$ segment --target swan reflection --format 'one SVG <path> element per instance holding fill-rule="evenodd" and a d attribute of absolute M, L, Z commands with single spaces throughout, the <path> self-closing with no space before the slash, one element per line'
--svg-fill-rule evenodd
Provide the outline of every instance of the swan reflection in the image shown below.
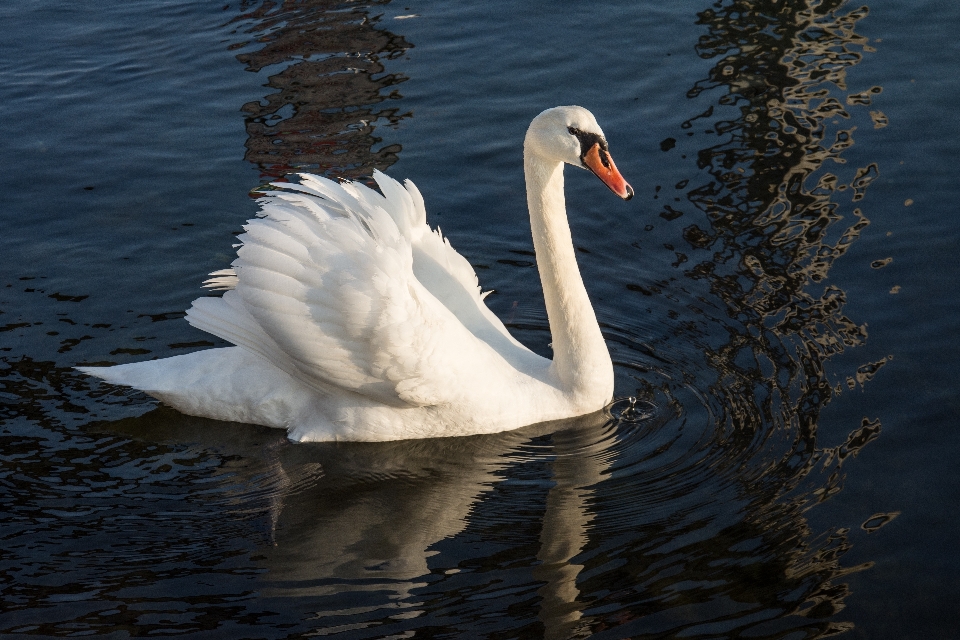
<path fill-rule="evenodd" d="M 533 484 L 546 490 L 533 579 L 542 583 L 539 617 L 551 637 L 566 637 L 582 613 L 577 581 L 583 567 L 574 560 L 588 542 L 595 488 L 605 477 L 615 456 L 609 454 L 615 423 L 606 410 L 571 420 L 540 424 L 501 434 L 375 443 L 321 443 L 291 444 L 276 430 L 191 418 L 162 407 L 144 416 L 106 425 L 107 431 L 143 438 L 192 442 L 219 452 L 221 456 L 256 461 L 243 476 L 223 480 L 226 485 L 237 488 L 235 497 L 223 498 L 228 516 L 258 507 L 270 526 L 269 541 L 259 552 L 257 562 L 266 569 L 261 593 L 266 597 L 315 598 L 354 591 L 379 592 L 379 606 L 416 607 L 416 593 L 436 571 L 452 575 L 460 568 L 431 566 L 438 542 L 455 538 L 468 527 L 477 505 L 489 497 L 499 483 L 510 482 L 509 468 L 535 460 L 546 462 L 547 475 Z"/>
<path fill-rule="evenodd" d="M 567 422 L 539 426 L 496 436 L 408 441 L 384 445 L 309 446 L 326 473 L 316 486 L 285 498 L 273 549 L 267 549 L 263 563 L 268 569 L 269 591 L 287 596 L 325 595 L 349 589 L 393 592 L 393 597 L 381 601 L 414 608 L 405 612 L 412 617 L 419 601 L 414 592 L 435 569 L 430 562 L 438 542 L 453 539 L 465 530 L 478 503 L 489 497 L 525 444 L 536 438 L 549 440 L 550 458 L 550 476 L 541 482 L 549 486 L 543 509 L 537 566 L 532 569 L 532 579 L 543 582 L 539 617 L 548 631 L 546 637 L 565 637 L 583 608 L 575 582 L 583 566 L 572 561 L 587 544 L 593 486 L 600 482 L 610 462 L 581 446 L 585 440 L 595 440 L 597 432 L 610 422 L 610 416 L 600 413 Z M 438 568 L 451 573 L 460 570 L 456 567 Z"/>

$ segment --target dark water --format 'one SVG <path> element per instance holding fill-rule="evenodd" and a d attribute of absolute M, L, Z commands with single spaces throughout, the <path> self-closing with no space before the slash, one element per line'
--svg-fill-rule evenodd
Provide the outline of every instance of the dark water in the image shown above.
<path fill-rule="evenodd" d="M 381 637 L 816 638 L 958 638 L 958 416 L 957 187 L 960 4 L 942 2 L 855 4 L 831 1 L 528 4 L 411 2 L 70 3 L 36 0 L 0 7 L 0 88 L 3 180 L 0 300 L 0 588 L 2 637 L 183 635 L 214 638 Z M 617 366 L 617 397 L 638 396 L 636 414 L 620 399 L 604 415 L 491 436 L 382 444 L 293 445 L 279 431 L 185 417 L 137 393 L 98 384 L 73 372 L 71 366 L 164 357 L 222 343 L 181 320 L 206 273 L 230 264 L 235 233 L 256 208 L 248 192 L 295 169 L 362 178 L 376 167 L 418 182 L 431 216 L 477 269 L 491 306 L 526 345 L 547 356 L 549 338 L 526 219 L 519 146 L 528 121 L 545 107 L 574 103 L 594 110 L 637 197 L 624 206 L 585 173 L 568 169 L 568 202 L 580 264 Z"/>

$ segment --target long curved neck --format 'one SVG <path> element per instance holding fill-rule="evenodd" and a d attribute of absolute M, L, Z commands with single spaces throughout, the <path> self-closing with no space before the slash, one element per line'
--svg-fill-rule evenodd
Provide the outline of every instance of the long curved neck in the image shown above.
<path fill-rule="evenodd" d="M 533 239 L 551 332 L 554 356 L 552 369 L 563 388 L 578 404 L 591 405 L 591 410 L 599 409 L 613 396 L 613 372 L 611 360 L 578 268 L 565 208 L 563 164 L 540 156 L 524 145 L 524 164 L 528 203 Z"/>

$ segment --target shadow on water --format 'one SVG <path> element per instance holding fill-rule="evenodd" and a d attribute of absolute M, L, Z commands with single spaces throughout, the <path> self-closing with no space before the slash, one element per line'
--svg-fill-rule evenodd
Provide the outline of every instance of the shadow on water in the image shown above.
<path fill-rule="evenodd" d="M 5 358 L 0 383 L 11 402 L 3 408 L 0 579 L 5 603 L 0 630 L 10 636 L 91 632 L 103 635 L 191 634 L 197 637 L 285 637 L 322 633 L 351 637 L 484 637 L 817 638 L 850 629 L 841 616 L 848 590 L 843 576 L 868 566 L 842 566 L 850 544 L 845 527 L 813 531 L 806 514 L 842 487 L 842 465 L 880 433 L 880 421 L 866 419 L 838 448 L 817 445 L 819 413 L 842 389 L 828 383 L 828 360 L 865 340 L 866 331 L 843 314 L 844 292 L 828 283 L 830 264 L 844 253 L 868 221 L 859 207 L 877 166 L 844 169 L 842 154 L 853 142 L 854 126 L 844 127 L 880 88 L 845 96 L 844 74 L 870 47 L 853 29 L 866 10 L 797 0 L 790 2 L 720 2 L 697 16 L 704 30 L 697 52 L 717 64 L 688 93 L 707 107 L 661 146 L 696 154 L 699 175 L 677 183 L 687 203 L 663 208 L 662 218 L 680 223 L 687 248 L 675 252 L 677 278 L 636 285 L 636 294 L 657 299 L 673 332 L 647 339 L 626 320 L 603 327 L 617 364 L 618 388 L 637 387 L 642 415 L 627 415 L 623 399 L 601 414 L 489 436 L 387 443 L 290 444 L 279 431 L 191 418 L 161 407 L 137 417 L 90 422 L 102 412 L 143 411 L 142 396 L 97 385 L 52 362 Z M 297 167 L 359 177 L 394 163 L 399 147 L 375 149 L 374 127 L 406 117 L 391 101 L 402 76 L 387 73 L 382 63 L 413 45 L 376 27 L 367 3 L 249 3 L 234 22 L 247 69 L 272 71 L 265 100 L 246 104 L 247 158 L 272 180 Z M 849 380 L 863 385 L 882 363 L 861 366 Z M 880 526 L 895 514 L 880 514 L 863 526 Z M 693 132 L 716 137 L 703 147 Z"/>

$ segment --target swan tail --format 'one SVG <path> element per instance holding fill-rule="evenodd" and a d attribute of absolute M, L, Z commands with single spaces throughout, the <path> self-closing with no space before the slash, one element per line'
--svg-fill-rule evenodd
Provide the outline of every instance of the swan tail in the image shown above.
<path fill-rule="evenodd" d="M 189 354 L 161 359 L 103 367 L 75 367 L 76 370 L 114 385 L 130 387 L 144 392 L 154 397 L 165 401 L 171 397 L 175 397 L 194 385 L 196 376 L 191 372 L 192 367 L 185 367 L 184 362 L 196 362 L 199 354 L 211 355 L 223 349 L 213 349 Z M 175 406 L 176 402 L 167 402 Z"/>
<path fill-rule="evenodd" d="M 144 390 L 140 385 L 142 381 L 148 380 L 148 376 L 138 375 L 132 375 L 128 365 L 104 366 L 84 366 L 74 367 L 74 369 L 87 375 L 101 379 L 111 384 L 131 387 Z M 155 361 L 147 361 L 147 363 L 151 363 Z M 145 364 L 143 363 L 133 363 L 136 364 Z M 145 386 L 151 386 L 149 383 Z"/>
<path fill-rule="evenodd" d="M 259 424 L 270 427 L 291 429 L 295 425 L 307 427 L 320 434 L 333 432 L 333 426 L 326 418 L 323 411 L 323 397 L 304 387 L 268 362 L 241 348 L 227 347 L 210 349 L 163 359 L 105 367 L 76 367 L 80 371 L 112 384 L 136 388 L 186 414 L 219 420 Z"/>

